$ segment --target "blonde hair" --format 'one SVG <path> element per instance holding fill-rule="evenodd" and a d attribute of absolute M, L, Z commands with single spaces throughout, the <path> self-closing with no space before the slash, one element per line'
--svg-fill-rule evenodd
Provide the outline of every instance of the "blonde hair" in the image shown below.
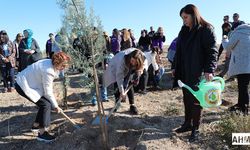
<path fill-rule="evenodd" d="M 70 62 L 71 60 L 70 56 L 63 52 L 60 52 L 53 54 L 52 59 L 52 63 L 55 68 L 56 68 L 62 64 L 66 67 Z"/>
<path fill-rule="evenodd" d="M 131 39 L 129 31 L 126 29 L 124 29 L 123 36 L 123 40 L 126 41 L 130 40 Z"/>

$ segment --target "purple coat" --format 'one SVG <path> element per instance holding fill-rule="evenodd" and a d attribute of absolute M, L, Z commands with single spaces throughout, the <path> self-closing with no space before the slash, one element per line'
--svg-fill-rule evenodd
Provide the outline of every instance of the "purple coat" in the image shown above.
<path fill-rule="evenodd" d="M 152 41 L 152 45 L 154 46 L 158 46 L 162 51 L 163 49 L 163 44 L 165 41 L 165 36 L 164 35 L 162 36 L 159 35 L 159 33 L 156 33 L 153 37 Z"/>

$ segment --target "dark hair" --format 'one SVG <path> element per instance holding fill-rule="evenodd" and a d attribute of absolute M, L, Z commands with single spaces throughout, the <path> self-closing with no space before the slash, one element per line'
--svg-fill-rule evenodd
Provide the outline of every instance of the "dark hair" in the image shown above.
<path fill-rule="evenodd" d="M 2 44 L 3 43 L 7 44 L 9 40 L 9 38 L 7 32 L 5 30 L 1 30 L 3 31 L 0 31 L 0 37 L 1 35 L 0 43 Z M 2 41 L 2 37 L 4 40 L 5 41 Z"/>
<path fill-rule="evenodd" d="M 200 14 L 198 9 L 195 5 L 191 4 L 189 4 L 187 5 L 180 10 L 180 15 L 179 13 L 180 17 L 182 13 L 185 13 L 191 15 L 193 19 L 193 26 L 200 25 L 206 27 L 212 27 L 212 25 L 203 19 L 203 18 Z"/>
<path fill-rule="evenodd" d="M 126 66 L 131 67 L 130 62 L 131 58 L 134 58 L 135 59 L 137 63 L 136 62 L 135 70 L 139 70 L 142 69 L 143 65 L 144 65 L 145 57 L 142 52 L 141 50 L 137 49 L 134 50 L 134 51 L 124 56 L 125 58 L 125 62 Z"/>
<path fill-rule="evenodd" d="M 224 23 L 222 26 L 223 29 L 228 28 L 228 27 L 231 28 L 231 24 L 229 23 Z"/>
<path fill-rule="evenodd" d="M 116 28 L 114 28 L 113 31 L 113 35 L 119 36 L 119 30 Z"/>
<path fill-rule="evenodd" d="M 234 17 L 235 16 L 239 17 L 239 14 L 238 13 L 234 13 L 233 16 Z"/>
<path fill-rule="evenodd" d="M 157 53 L 157 55 L 160 51 L 160 48 L 157 46 L 152 47 L 152 51 L 151 49 L 152 53 Z"/>
<path fill-rule="evenodd" d="M 18 33 L 16 36 L 15 40 L 18 42 L 18 37 L 22 37 L 22 33 Z M 19 40 L 19 42 L 20 42 L 20 41 Z"/>

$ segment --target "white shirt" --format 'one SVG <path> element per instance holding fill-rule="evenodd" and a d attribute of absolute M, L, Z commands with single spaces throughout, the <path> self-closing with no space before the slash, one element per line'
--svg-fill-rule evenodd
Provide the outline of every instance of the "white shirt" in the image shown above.
<path fill-rule="evenodd" d="M 59 72 L 55 70 L 54 70 L 51 59 L 44 59 L 36 62 L 30 65 L 25 69 L 18 74 L 16 80 L 17 83 L 21 88 L 26 95 L 35 103 L 43 96 L 51 102 L 53 108 L 58 107 L 58 104 L 55 98 L 53 91 L 53 80 L 58 77 Z"/>
<path fill-rule="evenodd" d="M 146 70 L 147 72 L 149 65 L 150 67 L 151 63 L 154 69 L 154 71 L 158 70 L 159 68 L 159 67 L 156 61 L 156 53 L 152 53 L 151 51 L 147 52 L 144 52 L 144 56 L 145 56 L 147 61 L 144 61 L 147 63 L 144 63 L 144 67 Z"/>

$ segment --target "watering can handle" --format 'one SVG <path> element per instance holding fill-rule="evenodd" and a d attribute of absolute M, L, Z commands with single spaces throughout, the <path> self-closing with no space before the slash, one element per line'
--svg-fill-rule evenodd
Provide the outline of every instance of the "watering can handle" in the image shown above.
<path fill-rule="evenodd" d="M 225 84 L 225 82 L 223 78 L 216 76 L 217 77 L 213 77 L 212 81 L 220 81 L 221 85 L 221 90 L 224 90 Z M 200 83 L 200 84 L 204 84 L 206 81 L 206 79 L 202 79 Z"/>
<path fill-rule="evenodd" d="M 223 91 L 225 86 L 225 82 L 223 78 L 219 77 L 215 77 L 214 76 L 213 81 L 220 81 L 221 85 L 221 90 Z"/>

